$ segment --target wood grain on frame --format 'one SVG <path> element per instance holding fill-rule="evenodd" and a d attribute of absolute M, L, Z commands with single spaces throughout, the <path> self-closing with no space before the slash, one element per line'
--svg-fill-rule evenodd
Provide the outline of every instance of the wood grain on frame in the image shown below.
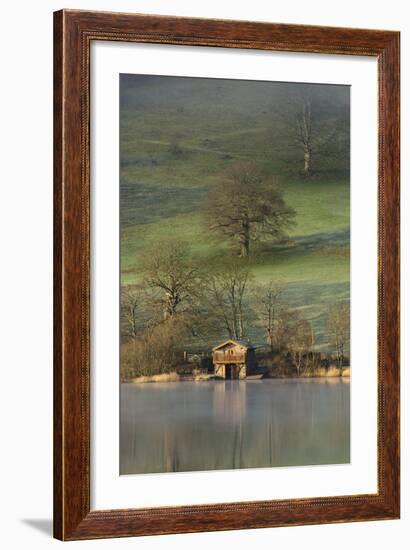
<path fill-rule="evenodd" d="M 399 518 L 400 505 L 399 446 L 399 32 L 277 24 L 63 10 L 54 14 L 54 352 L 54 536 L 66 540 L 265 527 Z M 90 40 L 101 40 L 154 43 L 375 56 L 378 61 L 379 98 L 378 240 L 379 276 L 378 289 L 378 494 L 299 499 L 141 509 L 90 511 L 89 471 L 90 467 L 90 414 L 89 269 L 90 259 L 89 98 Z"/>

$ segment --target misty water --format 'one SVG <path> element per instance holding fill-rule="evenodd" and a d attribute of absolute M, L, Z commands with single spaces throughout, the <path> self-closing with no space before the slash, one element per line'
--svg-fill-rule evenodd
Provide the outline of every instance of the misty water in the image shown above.
<path fill-rule="evenodd" d="M 349 463 L 350 459 L 350 384 L 348 379 L 323 379 L 185 382 L 137 384 L 121 384 L 120 474 L 124 474 L 266 467 Z"/>

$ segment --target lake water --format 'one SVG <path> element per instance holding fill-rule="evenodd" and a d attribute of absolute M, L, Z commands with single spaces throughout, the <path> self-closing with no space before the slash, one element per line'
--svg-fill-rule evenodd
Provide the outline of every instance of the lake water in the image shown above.
<path fill-rule="evenodd" d="M 347 379 L 325 379 L 183 382 L 169 383 L 121 384 L 120 474 L 196 471 L 206 470 L 348 463 L 350 459 L 350 384 Z"/>

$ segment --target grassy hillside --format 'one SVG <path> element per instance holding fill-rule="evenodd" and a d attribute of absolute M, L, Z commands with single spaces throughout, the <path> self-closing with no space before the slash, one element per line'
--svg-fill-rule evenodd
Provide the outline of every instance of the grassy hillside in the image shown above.
<path fill-rule="evenodd" d="M 140 256 L 144 249 L 169 236 L 189 242 L 193 254 L 203 259 L 231 253 L 226 244 L 210 235 L 203 220 L 202 209 L 209 187 L 229 165 L 240 160 L 254 160 L 267 175 L 273 175 L 283 190 L 286 202 L 296 210 L 296 223 L 285 242 L 260 246 L 249 260 L 257 283 L 274 279 L 287 284 L 288 301 L 295 307 L 303 308 L 306 317 L 312 321 L 319 336 L 319 344 L 324 342 L 324 313 L 330 301 L 349 298 L 349 223 L 350 197 L 347 147 L 349 94 L 346 87 L 326 86 L 309 87 L 308 92 L 316 97 L 318 106 L 315 116 L 323 133 L 331 135 L 331 145 L 322 143 L 313 159 L 313 175 L 307 179 L 300 177 L 303 155 L 295 141 L 285 112 L 289 95 L 296 87 L 285 84 L 243 83 L 197 79 L 181 79 L 165 77 L 139 77 L 123 76 L 121 82 L 120 138 L 121 142 L 120 190 L 121 204 L 121 283 L 125 285 L 137 282 L 141 276 Z M 263 336 L 255 331 L 252 338 L 263 344 Z M 330 134 L 332 126 L 341 130 Z"/>

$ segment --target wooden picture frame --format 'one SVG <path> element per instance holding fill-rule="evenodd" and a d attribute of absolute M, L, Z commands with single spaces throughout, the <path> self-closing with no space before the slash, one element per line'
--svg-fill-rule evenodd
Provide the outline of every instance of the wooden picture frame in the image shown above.
<path fill-rule="evenodd" d="M 269 527 L 389 519 L 398 518 L 400 506 L 399 445 L 399 36 L 399 32 L 170 17 L 64 10 L 54 13 L 54 354 L 54 537 L 65 540 Z M 89 133 L 90 111 L 90 47 L 93 40 L 156 43 L 166 44 L 366 56 L 378 58 L 379 117 L 378 206 L 378 493 L 301 499 L 138 509 L 90 510 L 90 210 L 90 142 Z"/>

